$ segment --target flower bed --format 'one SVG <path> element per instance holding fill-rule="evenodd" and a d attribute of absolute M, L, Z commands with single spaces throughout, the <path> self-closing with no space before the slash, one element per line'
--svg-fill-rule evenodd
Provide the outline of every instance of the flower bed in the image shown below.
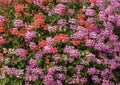
<path fill-rule="evenodd" d="M 0 85 L 120 85 L 120 0 L 1 0 L 0 3 Z"/>

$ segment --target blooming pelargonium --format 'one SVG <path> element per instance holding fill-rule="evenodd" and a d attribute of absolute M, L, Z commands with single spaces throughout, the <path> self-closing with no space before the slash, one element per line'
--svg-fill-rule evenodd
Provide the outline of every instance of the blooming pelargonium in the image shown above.
<path fill-rule="evenodd" d="M 16 27 L 23 26 L 23 20 L 15 20 L 14 23 L 15 28 Z"/>
<path fill-rule="evenodd" d="M 120 0 L 0 0 L 0 85 L 60 85 L 120 85 L 120 75 L 119 77 L 120 69 Z"/>
<path fill-rule="evenodd" d="M 66 46 L 64 49 L 64 51 L 68 53 L 69 55 L 74 57 L 77 58 L 81 55 L 80 54 L 78 50 L 77 49 L 73 49 L 75 48 L 71 46 Z"/>
<path fill-rule="evenodd" d="M 22 57 L 20 58 L 26 59 L 27 55 L 26 57 L 27 53 L 27 50 L 20 48 L 21 49 L 17 49 L 15 52 L 16 55 Z"/>
<path fill-rule="evenodd" d="M 60 4 L 56 5 L 56 7 L 54 8 L 54 12 L 55 14 L 64 15 L 66 11 L 66 5 L 62 4 Z"/>
<path fill-rule="evenodd" d="M 1 35 L 0 37 L 0 45 L 4 45 L 6 41 L 5 40 Z"/>
<path fill-rule="evenodd" d="M 27 31 L 25 35 L 25 41 L 31 41 L 35 36 L 36 38 L 36 32 L 32 31 Z"/>

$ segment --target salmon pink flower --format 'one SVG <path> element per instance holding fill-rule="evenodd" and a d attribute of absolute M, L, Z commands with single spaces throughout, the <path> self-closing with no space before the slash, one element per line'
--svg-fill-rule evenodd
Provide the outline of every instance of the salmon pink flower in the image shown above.
<path fill-rule="evenodd" d="M 18 35 L 19 32 L 17 28 L 12 28 L 10 31 L 11 34 L 14 35 Z"/>
<path fill-rule="evenodd" d="M 6 43 L 5 39 L 1 36 L 0 37 L 0 45 L 4 45 Z"/>
<path fill-rule="evenodd" d="M 43 40 L 38 42 L 38 47 L 41 48 L 45 48 L 43 47 L 47 45 L 47 44 L 46 40 Z"/>

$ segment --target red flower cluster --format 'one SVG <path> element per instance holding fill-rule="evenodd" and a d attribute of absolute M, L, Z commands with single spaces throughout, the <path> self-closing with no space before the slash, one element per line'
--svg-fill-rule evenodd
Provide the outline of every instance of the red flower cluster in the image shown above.
<path fill-rule="evenodd" d="M 40 14 L 35 14 L 34 16 L 34 20 L 35 20 L 32 26 L 34 26 L 32 27 L 36 29 L 39 28 L 41 25 L 45 24 L 45 20 L 44 15 Z"/>
<path fill-rule="evenodd" d="M 60 42 L 64 42 L 67 43 L 69 38 L 67 37 L 70 37 L 66 34 L 56 34 L 58 35 L 54 36 L 54 41 L 60 43 Z"/>

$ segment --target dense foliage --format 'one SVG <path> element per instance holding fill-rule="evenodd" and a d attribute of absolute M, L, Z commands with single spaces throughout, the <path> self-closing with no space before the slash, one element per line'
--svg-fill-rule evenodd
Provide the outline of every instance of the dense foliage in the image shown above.
<path fill-rule="evenodd" d="M 0 85 L 84 85 L 120 85 L 120 0 L 0 0 Z"/>

